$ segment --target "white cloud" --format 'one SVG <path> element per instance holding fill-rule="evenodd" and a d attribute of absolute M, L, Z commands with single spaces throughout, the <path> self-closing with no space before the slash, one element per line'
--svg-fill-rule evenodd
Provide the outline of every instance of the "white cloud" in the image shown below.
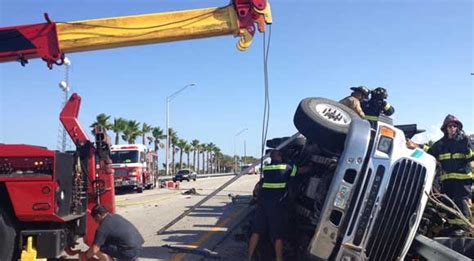
<path fill-rule="evenodd" d="M 432 125 L 426 129 L 426 131 L 413 137 L 413 141 L 420 144 L 425 143 L 426 143 L 431 140 L 435 142 L 436 141 L 440 139 L 443 135 L 442 131 L 440 129 L 440 125 L 441 127 L 442 123 L 438 123 L 440 124 Z"/>
<path fill-rule="evenodd" d="M 417 143 L 420 144 L 426 143 L 431 140 L 435 142 L 441 138 L 442 138 L 443 134 L 440 128 L 442 124 L 443 123 L 440 123 L 436 125 L 431 125 L 430 127 L 426 129 L 426 131 L 420 134 L 414 136 L 412 140 Z M 464 130 L 467 135 L 474 134 L 474 132 L 470 130 Z"/>

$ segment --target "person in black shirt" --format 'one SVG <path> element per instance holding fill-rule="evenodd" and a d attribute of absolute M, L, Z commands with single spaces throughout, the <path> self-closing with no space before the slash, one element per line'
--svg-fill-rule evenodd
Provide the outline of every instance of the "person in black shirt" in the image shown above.
<path fill-rule="evenodd" d="M 109 213 L 106 208 L 100 205 L 96 205 L 92 210 L 91 214 L 94 219 L 99 225 L 99 226 L 96 232 L 93 244 L 86 253 L 85 253 L 88 259 L 97 256 L 101 260 L 113 260 L 113 258 L 117 258 L 119 260 L 135 260 L 139 255 L 144 239 L 134 225 L 120 215 Z"/>

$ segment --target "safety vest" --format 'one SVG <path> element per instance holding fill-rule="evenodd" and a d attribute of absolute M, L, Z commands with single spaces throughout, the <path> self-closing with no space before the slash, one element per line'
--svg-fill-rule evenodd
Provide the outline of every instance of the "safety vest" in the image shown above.
<path fill-rule="evenodd" d="M 293 165 L 285 164 L 272 164 L 264 166 L 263 171 L 263 180 L 261 192 L 259 198 L 265 200 L 269 200 L 277 202 L 283 197 L 286 191 L 288 181 L 291 177 L 295 176 L 297 171 L 297 167 Z"/>
<path fill-rule="evenodd" d="M 424 144 L 423 149 L 436 158 L 441 164 L 444 173 L 440 177 L 441 181 L 448 180 L 473 180 L 473 175 L 469 164 L 474 158 L 474 153 L 466 138 L 456 139 L 449 139 L 445 136 L 430 147 Z"/>

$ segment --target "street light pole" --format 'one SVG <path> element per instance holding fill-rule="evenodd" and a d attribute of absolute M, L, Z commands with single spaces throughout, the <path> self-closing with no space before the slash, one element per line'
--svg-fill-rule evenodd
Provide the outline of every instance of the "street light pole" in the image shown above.
<path fill-rule="evenodd" d="M 238 136 L 244 132 L 248 130 L 248 128 L 244 128 L 234 135 L 234 173 L 237 173 L 237 164 L 236 147 L 236 140 L 237 136 Z"/>
<path fill-rule="evenodd" d="M 187 88 L 196 85 L 195 83 L 191 83 L 186 85 L 177 91 L 166 97 L 166 175 L 169 175 L 169 157 L 170 141 L 171 143 L 169 132 L 169 104 L 173 98 L 177 97 L 176 96 Z"/>

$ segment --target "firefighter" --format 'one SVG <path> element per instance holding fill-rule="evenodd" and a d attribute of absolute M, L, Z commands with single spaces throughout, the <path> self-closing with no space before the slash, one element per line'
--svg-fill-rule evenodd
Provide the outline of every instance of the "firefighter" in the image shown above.
<path fill-rule="evenodd" d="M 444 136 L 430 147 L 426 145 L 423 146 L 423 149 L 436 158 L 439 162 L 442 169 L 442 173 L 440 177 L 441 183 L 441 191 L 451 198 L 461 211 L 465 217 L 471 220 L 470 204 L 471 194 L 471 188 L 473 175 L 470 166 L 470 162 L 474 160 L 474 154 L 468 137 L 464 134 L 463 125 L 455 116 L 448 114 L 445 118 L 441 128 L 444 134 Z M 452 216 L 447 218 L 450 225 L 447 232 L 451 235 L 460 236 L 465 234 L 462 224 L 464 224 L 461 219 Z"/>
<path fill-rule="evenodd" d="M 286 209 L 285 207 L 288 181 L 298 173 L 308 173 L 312 168 L 308 166 L 304 166 L 299 168 L 295 165 L 283 163 L 283 156 L 281 151 L 277 150 L 272 150 L 270 155 L 271 163 L 263 168 L 263 179 L 258 183 L 262 184 L 258 190 L 257 205 L 254 218 L 252 222 L 253 232 L 250 239 L 248 253 L 249 260 L 251 260 L 258 243 L 260 235 L 269 231 L 270 239 L 272 240 L 277 261 L 283 260 L 283 235 L 285 228 L 285 223 Z"/>
<path fill-rule="evenodd" d="M 363 86 L 358 86 L 360 87 L 351 87 L 352 92 L 350 96 L 345 97 L 345 98 L 339 101 L 341 104 L 345 105 L 355 111 L 361 118 L 365 118 L 365 114 L 362 109 L 361 105 L 362 101 L 367 99 L 369 95 L 370 91 L 367 87 Z"/>
<path fill-rule="evenodd" d="M 92 260 L 95 256 L 99 258 L 99 260 L 115 260 L 112 258 L 116 258 L 119 260 L 137 260 L 142 246 L 144 242 L 144 239 L 134 225 L 118 214 L 109 213 L 106 208 L 100 205 L 96 205 L 91 212 L 92 217 L 99 225 L 99 226 L 95 234 L 95 238 L 92 246 L 84 253 L 88 260 Z"/>
<path fill-rule="evenodd" d="M 379 120 L 379 116 L 383 114 L 383 115 L 390 116 L 395 112 L 394 107 L 389 104 L 386 100 L 388 98 L 388 94 L 387 90 L 381 87 L 378 87 L 370 92 L 370 99 L 367 101 L 362 103 L 362 108 L 365 114 L 365 118 L 371 122 L 373 126 Z"/>

